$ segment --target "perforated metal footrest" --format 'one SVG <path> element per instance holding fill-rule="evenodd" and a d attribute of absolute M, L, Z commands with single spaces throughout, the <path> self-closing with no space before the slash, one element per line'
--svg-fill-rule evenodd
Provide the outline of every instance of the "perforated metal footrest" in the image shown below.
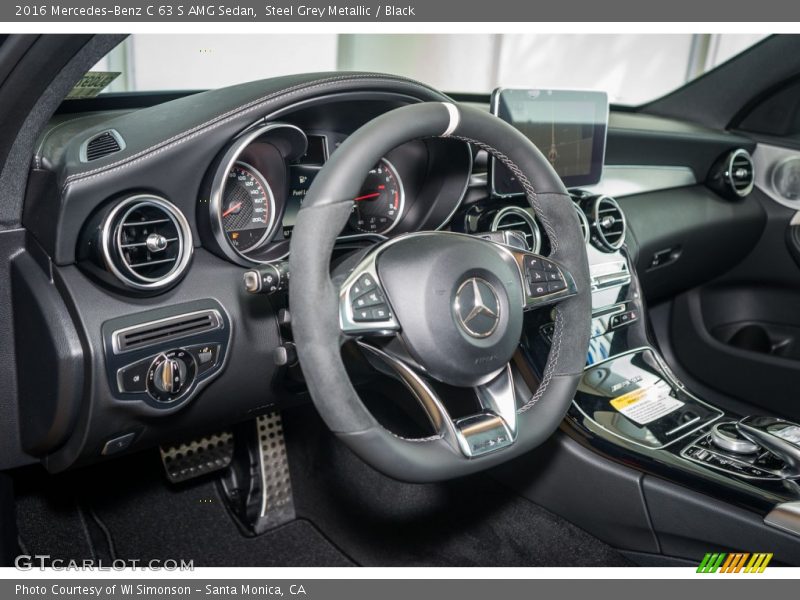
<path fill-rule="evenodd" d="M 226 468 L 230 465 L 234 455 L 234 437 L 231 431 L 223 431 L 218 433 L 202 437 L 198 439 L 167 447 L 160 447 L 161 458 L 168 478 L 172 483 L 177 483 Z"/>
<path fill-rule="evenodd" d="M 234 461 L 221 479 L 223 494 L 232 510 L 244 527 L 253 533 L 259 534 L 295 519 L 295 514 L 288 460 L 280 413 L 274 412 L 259 417 L 237 431 L 237 446 Z"/>

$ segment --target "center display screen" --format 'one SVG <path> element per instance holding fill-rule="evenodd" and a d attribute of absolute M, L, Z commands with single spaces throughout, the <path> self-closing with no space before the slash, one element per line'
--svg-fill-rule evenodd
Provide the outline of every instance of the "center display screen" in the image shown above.
<path fill-rule="evenodd" d="M 553 167 L 567 188 L 571 188 L 595 184 L 601 180 L 605 150 L 608 115 L 608 101 L 606 92 L 585 91 L 508 89 L 496 89 L 492 96 L 491 106 L 493 114 L 511 124 L 536 145 Z M 490 163 L 490 179 L 493 193 L 502 196 L 518 195 L 523 193 L 522 188 L 514 175 L 501 163 L 493 159 Z"/>

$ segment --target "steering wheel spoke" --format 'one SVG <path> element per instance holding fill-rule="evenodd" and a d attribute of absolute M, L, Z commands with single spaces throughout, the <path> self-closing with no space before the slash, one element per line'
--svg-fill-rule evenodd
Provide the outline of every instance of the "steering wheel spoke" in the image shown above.
<path fill-rule="evenodd" d="M 376 262 L 377 253 L 373 252 L 358 265 L 347 277 L 339 289 L 339 317 L 341 332 L 347 336 L 392 336 L 401 328 L 391 307 L 385 289 L 378 276 Z"/>
<path fill-rule="evenodd" d="M 372 362 L 379 361 L 379 370 L 400 380 L 426 413 L 438 437 L 448 443 L 454 451 L 459 452 L 468 458 L 474 458 L 507 447 L 514 442 L 516 435 L 517 414 L 515 388 L 511 367 L 508 363 L 487 383 L 471 388 L 464 388 L 464 393 L 475 393 L 480 408 L 473 414 L 456 419 L 451 417 L 443 401 L 431 383 L 428 375 L 422 372 L 418 364 L 407 356 L 390 351 L 387 347 L 380 348 L 360 340 L 358 344 Z"/>

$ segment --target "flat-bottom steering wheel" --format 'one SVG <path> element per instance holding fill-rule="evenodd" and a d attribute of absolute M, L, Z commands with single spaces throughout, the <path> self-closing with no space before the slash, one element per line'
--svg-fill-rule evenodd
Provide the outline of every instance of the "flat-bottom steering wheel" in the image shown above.
<path fill-rule="evenodd" d="M 290 304 L 298 356 L 312 399 L 327 426 L 368 464 L 397 479 L 418 482 L 442 480 L 489 468 L 536 447 L 553 433 L 565 415 L 585 365 L 590 327 L 590 290 L 586 251 L 575 209 L 561 181 L 541 152 L 515 128 L 484 111 L 456 104 L 431 102 L 402 107 L 377 117 L 356 131 L 340 146 L 314 180 L 296 220 L 291 241 Z M 408 141 L 431 137 L 453 137 L 485 150 L 510 169 L 521 185 L 549 241 L 550 252 L 547 258 L 494 241 L 450 232 L 407 233 L 377 245 L 342 273 L 329 272 L 335 241 L 346 223 L 365 175 L 388 151 Z M 368 356 L 385 362 L 420 402 L 436 432 L 432 436 L 412 439 L 397 435 L 382 426 L 362 403 L 347 374 L 341 354 L 342 343 L 355 338 Z M 535 390 L 516 383 L 510 361 L 521 344 L 525 311 L 544 308 L 553 312 L 552 346 Z M 452 418 L 430 380 L 461 387 L 478 399 L 475 414 Z"/>

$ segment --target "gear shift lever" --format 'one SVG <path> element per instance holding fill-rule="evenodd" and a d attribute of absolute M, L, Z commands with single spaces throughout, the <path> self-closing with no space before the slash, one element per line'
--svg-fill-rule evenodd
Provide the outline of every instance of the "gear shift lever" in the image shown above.
<path fill-rule="evenodd" d="M 769 451 L 785 461 L 789 469 L 793 474 L 800 475 L 800 425 L 774 417 L 759 417 L 752 416 L 741 419 L 737 424 L 737 429 L 741 434 Z"/>

